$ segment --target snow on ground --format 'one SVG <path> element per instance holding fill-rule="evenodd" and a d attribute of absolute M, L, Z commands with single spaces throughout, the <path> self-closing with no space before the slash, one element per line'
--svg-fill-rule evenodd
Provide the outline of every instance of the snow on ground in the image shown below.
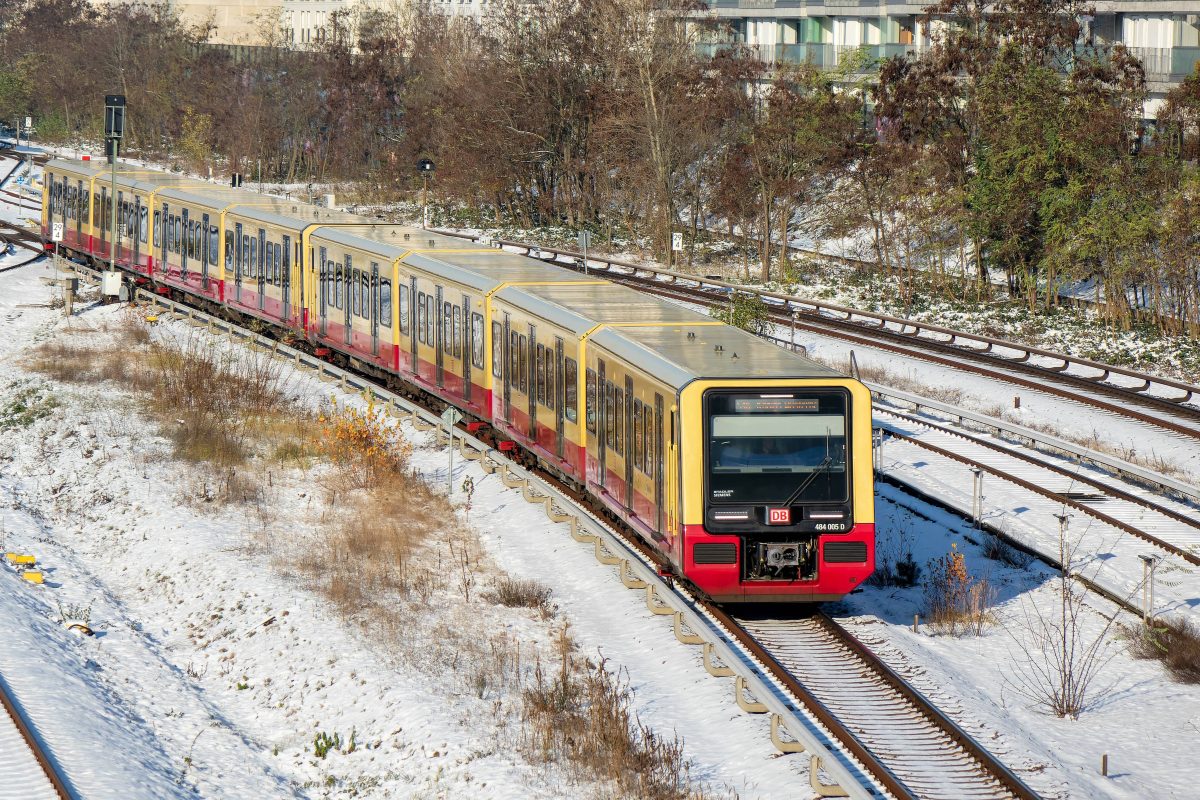
<path fill-rule="evenodd" d="M 1200 734 L 1200 687 L 1172 683 L 1157 663 L 1130 658 L 1119 630 L 1112 630 L 1102 651 L 1108 659 L 1098 677 L 1093 701 L 1077 720 L 1060 719 L 1041 711 L 1020 692 L 1021 676 L 1029 673 L 1029 664 L 1018 643 L 1030 641 L 1040 613 L 1053 621 L 1059 607 L 1056 574 L 1038 561 L 1020 569 L 984 557 L 980 545 L 987 537 L 959 518 L 888 485 L 879 484 L 877 506 L 880 553 L 895 556 L 910 550 L 916 563 L 926 570 L 930 559 L 948 554 L 953 543 L 964 556 L 971 576 L 986 577 L 996 590 L 995 621 L 980 637 L 939 635 L 923 623 L 918 634 L 912 631 L 913 614 L 924 614 L 923 589 L 871 586 L 828 609 L 897 670 L 1046 797 L 1083 798 L 1193 798 L 1200 775 L 1192 745 Z M 1138 624 L 1108 601 L 1089 594 L 1082 613 L 1082 643 L 1089 646 L 1115 614 L 1124 625 Z M 1109 754 L 1109 778 L 1100 776 L 1101 755 Z"/>
<path fill-rule="evenodd" d="M 0 666 L 74 780 L 98 797 L 261 797 L 284 796 L 460 797 L 554 797 L 575 793 L 561 773 L 526 761 L 518 751 L 512 698 L 499 688 L 480 697 L 455 674 L 437 674 L 438 658 L 389 653 L 386 638 L 345 623 L 262 543 L 264 518 L 251 511 L 204 514 L 178 501 L 195 475 L 166 458 L 166 446 L 145 427 L 121 391 L 58 387 L 27 374 L 14 355 L 62 329 L 58 311 L 20 306 L 45 302 L 51 292 L 37 280 L 47 268 L 35 266 L 0 274 L 0 304 L 12 350 L 0 364 L 0 404 L 11 400 L 17 380 L 50 386 L 57 405 L 52 417 L 1 433 L 0 513 L 5 549 L 33 550 L 47 567 L 47 586 L 28 586 L 7 571 L 0 575 Z M 1052 610 L 1057 600 L 1049 571 L 1036 564 L 1020 570 L 984 559 L 960 520 L 883 485 L 878 504 L 881 551 L 909 548 L 920 566 L 957 543 L 974 575 L 986 574 L 998 589 L 997 622 L 976 639 L 911 633 L 912 615 L 923 608 L 920 588 L 870 587 L 833 609 L 891 662 L 1048 797 L 1188 797 L 1199 774 L 1187 746 L 1200 732 L 1200 695 L 1195 688 L 1172 683 L 1156 663 L 1130 659 L 1117 639 L 1100 683 L 1109 688 L 1076 722 L 1041 714 L 1014 689 L 1022 658 L 1016 645 L 1028 609 Z M 640 715 L 661 733 L 680 732 L 700 778 L 750 797 L 792 797 L 805 792 L 807 758 L 776 755 L 767 740 L 767 718 L 742 715 L 731 703 L 731 686 L 702 672 L 698 650 L 675 643 L 666 619 L 648 614 L 639 598 L 533 507 L 470 464 L 456 463 L 455 484 L 470 474 L 478 485 L 470 518 L 499 568 L 552 585 L 559 610 L 554 623 L 476 602 L 472 619 L 446 617 L 441 623 L 469 628 L 482 622 L 544 654 L 558 622 L 567 619 L 582 651 L 627 670 Z M 1022 414 L 1082 431 L 1099 426 L 1144 452 L 1160 446 L 1133 423 L 1101 422 L 1075 405 L 1023 394 Z M 922 381 L 962 387 L 981 407 L 1009 403 L 1008 388 L 915 363 L 900 365 Z M 58 625 L 59 606 L 89 606 L 97 637 L 84 639 Z M 315 759 L 311 741 L 318 731 L 358 737 L 359 749 Z M 278 475 L 274 496 L 293 518 L 303 518 L 309 499 Z M 445 480 L 445 452 L 418 448 L 415 461 L 433 481 Z M 1085 628 L 1094 634 L 1115 609 L 1094 597 L 1085 612 Z M 71 325 L 99 328 L 118 311 L 87 308 Z M 845 360 L 847 348 L 806 336 L 810 351 Z M 297 376 L 297 392 L 325 397 L 330 387 Z M 1163 442 L 1161 452 L 1187 460 L 1188 448 Z M 1111 778 L 1098 775 L 1099 757 L 1109 752 Z M 879 361 L 897 369 L 897 356 L 880 354 Z"/>
<path fill-rule="evenodd" d="M 5 314 L 11 350 L 0 366 L 0 404 L 13 404 L 16 391 L 32 386 L 56 405 L 47 417 L 0 433 L 6 455 L 0 482 L 6 549 L 34 552 L 47 569 L 48 583 L 39 588 L 2 574 L 3 637 L 22 646 L 5 649 L 1 666 L 87 797 L 208 797 L 338 796 L 355 791 L 374 797 L 558 797 L 575 792 L 561 772 L 530 763 L 519 753 L 514 696 L 465 684 L 465 676 L 441 669 L 435 642 L 414 637 L 429 653 L 390 653 L 378 631 L 346 624 L 263 544 L 263 516 L 255 510 L 202 514 L 183 501 L 198 476 L 168 458 L 168 448 L 140 419 L 123 392 L 54 385 L 25 371 L 19 354 L 62 329 L 57 310 L 18 307 L 47 299 L 39 266 L 0 274 L 0 313 Z M 567 619 L 582 652 L 627 670 L 641 718 L 661 733 L 682 735 L 696 775 L 715 787 L 732 786 L 742 798 L 788 796 L 807 779 L 807 758 L 775 756 L 765 718 L 744 716 L 733 707 L 731 686 L 704 674 L 696 649 L 673 643 L 671 629 L 582 548 L 494 477 L 460 462 L 454 480 L 473 474 L 477 486 L 472 517 L 496 561 L 516 575 L 535 577 L 553 587 L 560 617 L 550 622 L 477 599 L 466 612 L 435 593 L 427 613 L 443 626 L 469 626 L 485 619 L 494 634 L 522 641 L 528 662 L 549 656 L 555 626 Z M 96 638 L 78 638 L 57 624 L 60 605 L 90 607 Z M 276 474 L 275 502 L 302 517 L 312 498 L 300 495 L 305 487 Z M 311 742 L 319 731 L 348 738 L 355 732 L 357 750 L 315 759 Z M 418 448 L 415 463 L 434 480 L 445 478 L 445 451 Z M 90 307 L 72 321 L 72 327 L 100 329 L 120 311 Z M 328 386 L 298 375 L 295 391 L 327 398 Z"/>

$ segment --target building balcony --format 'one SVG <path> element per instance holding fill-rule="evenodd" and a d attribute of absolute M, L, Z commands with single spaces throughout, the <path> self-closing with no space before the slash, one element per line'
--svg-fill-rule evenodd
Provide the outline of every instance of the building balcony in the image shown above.
<path fill-rule="evenodd" d="M 827 43 L 761 44 L 726 43 L 705 43 L 697 46 L 698 54 L 705 57 L 715 56 L 719 51 L 742 47 L 753 57 L 765 63 L 796 64 L 808 63 L 819 68 L 831 69 L 851 61 L 865 60 L 864 66 L 869 68 L 878 61 L 909 53 L 918 52 L 921 48 L 917 45 L 894 43 L 867 45 L 838 45 Z M 861 50 L 864 56 L 858 56 Z"/>
<path fill-rule="evenodd" d="M 1192 74 L 1196 65 L 1200 60 L 1200 47 L 1147 48 L 1143 47 L 1128 47 L 1129 52 L 1141 60 L 1145 68 L 1147 81 L 1177 82 Z"/>

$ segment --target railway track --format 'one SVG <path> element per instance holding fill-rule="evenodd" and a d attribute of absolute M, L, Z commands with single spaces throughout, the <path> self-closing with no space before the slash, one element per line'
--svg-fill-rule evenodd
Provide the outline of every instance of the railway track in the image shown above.
<path fill-rule="evenodd" d="M 1005 358 L 964 347 L 907 334 L 882 326 L 870 326 L 847 319 L 840 320 L 809 310 L 799 310 L 794 320 L 790 313 L 771 311 L 770 320 L 776 325 L 834 338 L 850 343 L 936 364 L 1034 391 L 1081 403 L 1109 413 L 1200 440 L 1200 408 L 1191 404 L 1195 393 L 1200 396 L 1200 386 L 1181 390 L 1184 394 L 1168 398 L 1068 373 L 1058 368 L 1045 367 L 1026 361 Z M 685 302 L 713 306 L 728 302 L 729 292 L 667 284 L 655 278 L 610 271 L 606 277 L 656 295 Z"/>
<path fill-rule="evenodd" d="M 706 278 L 591 256 L 587 267 L 613 280 L 669 299 L 711 307 L 728 303 L 732 293 L 758 295 L 772 307 L 771 320 L 775 325 L 801 330 L 967 372 L 1080 403 L 1117 415 L 1200 440 L 1200 387 L 1123 368 L 921 322 L 846 308 L 796 297 L 739 286 L 718 279 Z M 495 244 L 532 254 L 560 266 L 584 271 L 581 253 L 504 240 Z M 478 237 L 439 231 L 473 240 Z"/>
<path fill-rule="evenodd" d="M 798 694 L 804 694 L 817 709 L 852 730 L 857 742 L 885 765 L 891 778 L 888 788 L 892 796 L 933 800 L 970 800 L 976 798 L 1034 798 L 1038 796 L 1023 781 L 833 619 L 819 612 L 805 618 L 731 615 L 710 606 L 708 610 L 771 672 Z"/>
<path fill-rule="evenodd" d="M 1147 543 L 1194 566 L 1200 566 L 1200 510 L 1191 504 L 1173 501 L 1125 484 L 1113 477 L 996 440 L 892 410 L 875 408 L 876 418 L 886 421 L 880 428 L 895 438 L 980 469 L 1029 491 L 1078 511 Z"/>
<path fill-rule="evenodd" d="M 487 442 L 473 438 L 460 426 L 456 434 L 465 457 L 480 461 L 488 471 L 501 471 L 505 485 L 521 489 L 527 500 L 543 504 L 552 520 L 572 519 L 572 536 L 594 545 L 600 562 L 617 565 L 625 586 L 647 593 L 647 606 L 657 614 L 674 614 L 676 635 L 682 643 L 705 646 L 705 660 L 713 674 L 736 676 L 734 689 L 740 706 L 754 713 L 773 713 L 772 738 L 782 752 L 808 752 L 813 760 L 809 770 L 818 793 L 845 791 L 848 796 L 866 798 L 887 796 L 909 800 L 928 797 L 1036 798 L 1036 793 L 879 661 L 844 631 L 836 646 L 828 633 L 825 648 L 838 648 L 855 666 L 801 664 L 785 645 L 773 645 L 770 636 L 757 636 L 737 620 L 691 596 L 662 577 L 644 545 L 629 535 L 616 534 L 547 475 L 534 474 L 508 461 Z M 437 406 L 422 408 L 375 385 L 368 378 L 341 370 L 311 355 L 150 292 L 139 289 L 139 298 L 218 333 L 222 331 L 340 380 L 347 389 L 369 391 L 382 405 L 406 409 L 420 429 L 437 425 Z M 869 714 L 856 716 L 854 706 L 811 691 L 809 684 L 836 685 L 835 669 L 861 676 L 856 688 L 866 692 L 864 680 L 870 681 L 872 694 L 905 711 L 874 718 Z M 827 774 L 837 786 L 818 783 L 817 774 Z M 796 619 L 795 624 L 807 631 L 812 623 Z M 927 794 L 934 783 L 944 794 Z M 712 666 L 711 653 L 725 666 Z M 837 627 L 828 620 L 820 624 L 831 630 Z M 747 702 L 747 690 L 756 698 Z M 931 774 L 942 775 L 932 783 Z"/>
<path fill-rule="evenodd" d="M 802 619 L 739 615 L 729 618 L 775 667 L 798 681 L 824 708 L 851 727 L 862 744 L 883 759 L 902 787 L 893 791 L 924 800 L 977 800 L 1037 796 L 1010 771 L 833 619 L 819 612 Z"/>
<path fill-rule="evenodd" d="M 54 762 L 49 758 L 19 705 L 15 701 L 6 682 L 0 676 L 0 800 L 76 800 L 67 782 Z"/>

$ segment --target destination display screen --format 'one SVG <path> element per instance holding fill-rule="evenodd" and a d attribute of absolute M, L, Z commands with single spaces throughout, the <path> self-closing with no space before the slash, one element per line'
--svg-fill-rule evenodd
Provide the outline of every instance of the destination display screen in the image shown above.
<path fill-rule="evenodd" d="M 758 397 L 737 397 L 734 401 L 734 412 L 739 413 L 781 413 L 814 412 L 819 411 L 819 401 L 815 398 L 800 398 L 788 396 L 762 396 Z"/>

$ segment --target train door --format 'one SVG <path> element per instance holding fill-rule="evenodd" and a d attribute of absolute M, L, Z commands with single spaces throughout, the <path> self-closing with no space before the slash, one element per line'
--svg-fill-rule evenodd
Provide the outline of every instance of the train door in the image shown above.
<path fill-rule="evenodd" d="M 472 396 L 472 363 L 476 350 L 475 333 L 471 320 L 471 297 L 465 293 L 462 298 L 462 318 L 461 323 L 463 348 L 461 353 L 462 359 L 463 395 L 465 400 L 469 402 Z"/>
<path fill-rule="evenodd" d="M 130 228 L 132 240 L 132 265 L 135 270 L 138 268 L 140 256 L 142 230 L 141 221 L 143 209 L 140 196 L 135 194 L 134 197 L 131 216 L 132 222 Z"/>
<path fill-rule="evenodd" d="M 607 446 L 609 442 L 610 414 L 613 401 L 612 388 L 606 378 L 606 364 L 605 360 L 598 360 L 597 431 L 597 450 L 599 469 L 599 484 L 604 487 L 607 483 Z"/>
<path fill-rule="evenodd" d="M 564 359 L 564 343 L 562 337 L 555 337 L 555 362 L 553 372 L 555 379 L 554 392 L 555 408 L 556 442 L 555 455 L 562 460 L 565 453 L 565 389 L 564 372 L 565 368 Z"/>
<path fill-rule="evenodd" d="M 443 309 L 443 291 L 441 285 L 435 287 L 435 292 L 433 296 L 433 306 L 429 312 L 432 316 L 434 335 L 431 341 L 435 356 L 435 379 L 437 387 L 442 387 L 444 383 L 444 349 L 447 336 L 451 334 L 445 323 Z"/>
<path fill-rule="evenodd" d="M 108 252 L 107 247 L 107 233 L 109 222 L 108 216 L 105 212 L 108 206 L 108 187 L 100 186 L 100 201 L 99 208 L 96 210 L 99 217 L 97 227 L 99 231 L 99 235 L 101 252 Z"/>
<path fill-rule="evenodd" d="M 515 343 L 512 339 L 517 335 L 511 329 L 511 322 L 510 315 L 506 312 L 504 316 L 503 334 L 504 348 L 503 368 L 504 378 L 503 398 L 504 414 L 504 419 L 507 423 L 512 424 L 511 384 L 514 379 L 516 354 Z"/>
<path fill-rule="evenodd" d="M 661 394 L 655 393 L 655 402 L 653 428 L 651 434 L 647 438 L 653 448 L 652 452 L 647 454 L 647 461 L 653 470 L 655 514 L 655 531 L 662 531 L 664 527 L 663 468 L 663 410 L 664 402 Z"/>
<path fill-rule="evenodd" d="M 177 240 L 180 245 L 179 249 L 180 253 L 180 276 L 182 280 L 186 281 L 188 276 L 188 260 L 189 252 L 193 242 L 192 229 L 190 226 L 193 222 L 189 220 L 189 209 L 182 209 L 182 235 L 181 240 Z"/>
<path fill-rule="evenodd" d="M 342 320 L 344 331 L 343 342 L 348 345 L 353 345 L 353 304 L 350 298 L 356 293 L 357 287 L 353 285 L 353 262 L 352 255 L 344 254 L 345 262 L 338 265 L 340 275 L 338 283 L 337 298 L 341 302 Z"/>
<path fill-rule="evenodd" d="M 216 251 L 214 239 L 210 232 L 210 215 L 202 214 L 200 233 L 201 251 L 201 286 L 206 289 L 209 285 L 210 265 L 216 257 Z"/>
<path fill-rule="evenodd" d="M 328 320 L 329 290 L 330 285 L 329 276 L 329 270 L 327 258 L 327 251 L 325 247 L 319 247 L 319 256 L 318 288 L 319 302 L 319 322 L 318 331 L 320 336 L 326 336 L 328 331 Z"/>
<path fill-rule="evenodd" d="M 521 370 L 522 388 L 527 390 L 527 403 L 529 420 L 528 435 L 531 441 L 537 442 L 537 393 L 535 388 L 537 379 L 533 371 L 539 366 L 535 360 L 537 343 L 536 334 L 536 326 L 530 323 L 527 348 L 523 348 Z M 528 382 L 525 381 L 528 375 Z"/>
<path fill-rule="evenodd" d="M 85 192 L 82 181 L 77 181 L 77 205 L 75 217 L 77 242 L 82 239 L 82 230 L 85 213 L 84 212 L 88 205 L 88 196 Z"/>
<path fill-rule="evenodd" d="M 410 280 L 409 302 L 411 309 L 411 333 L 410 337 L 411 357 L 411 373 L 417 375 L 419 371 L 418 350 L 418 338 L 422 335 L 420 325 L 421 316 L 417 286 L 417 279 L 414 275 Z"/>
<path fill-rule="evenodd" d="M 167 267 L 169 248 L 169 240 L 171 233 L 171 225 L 169 213 L 169 204 L 163 203 L 158 229 L 158 233 L 161 247 L 159 261 L 159 268 L 161 272 L 165 272 Z"/>
<path fill-rule="evenodd" d="M 623 414 L 624 420 L 624 425 L 620 427 L 624 442 L 623 446 L 625 474 L 625 490 L 624 503 L 626 508 L 632 510 L 634 506 L 634 457 L 635 449 L 633 440 L 635 429 L 633 418 L 634 406 L 634 389 L 632 377 L 627 375 L 625 379 L 625 391 L 623 408 L 618 407 L 618 413 Z"/>
<path fill-rule="evenodd" d="M 266 273 L 265 266 L 267 259 L 266 249 L 267 251 L 266 232 L 261 227 L 258 231 L 257 248 L 257 255 L 254 266 L 257 271 L 258 310 L 263 310 L 265 306 Z"/>
<path fill-rule="evenodd" d="M 246 260 L 248 247 L 244 233 L 242 223 L 236 223 L 235 228 L 235 301 L 239 303 L 242 301 L 242 295 L 243 273 L 248 260 Z"/>
<path fill-rule="evenodd" d="M 379 331 L 380 321 L 379 317 L 380 291 L 379 266 L 377 262 L 372 262 L 370 280 L 370 299 L 368 313 L 370 317 L 371 339 L 371 355 L 379 355 Z"/>

